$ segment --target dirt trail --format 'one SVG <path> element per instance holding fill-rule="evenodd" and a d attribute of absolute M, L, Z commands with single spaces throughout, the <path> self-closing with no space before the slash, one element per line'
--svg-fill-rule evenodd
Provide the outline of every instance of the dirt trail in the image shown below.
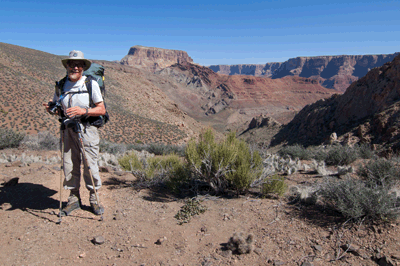
<path fill-rule="evenodd" d="M 298 205 L 288 205 L 286 200 L 262 199 L 250 195 L 237 198 L 201 197 L 203 205 L 207 207 L 205 213 L 193 217 L 189 223 L 179 225 L 174 216 L 184 204 L 184 200 L 156 191 L 134 189 L 131 184 L 134 177 L 128 173 L 101 173 L 104 184 L 99 193 L 101 201 L 105 207 L 104 221 L 99 221 L 99 217 L 92 214 L 89 210 L 88 192 L 81 188 L 84 208 L 63 219 L 60 225 L 56 225 L 59 202 L 59 164 L 35 163 L 23 166 L 2 163 L 0 167 L 0 179 L 19 177 L 19 182 L 16 186 L 0 187 L 0 257 L 1 265 L 218 265 L 376 265 L 378 260 L 393 263 L 379 265 L 400 265 L 399 223 L 389 223 L 384 225 L 362 224 L 358 226 L 350 226 L 340 227 L 344 221 L 339 217 L 328 213 L 322 213 L 310 207 Z M 223 249 L 234 232 L 254 235 L 254 251 L 249 254 L 237 255 Z M 301 183 L 318 181 L 316 177 L 303 175 L 291 175 L 287 182 L 292 185 Z M 100 245 L 93 244 L 92 239 L 97 236 L 102 236 L 106 240 Z M 340 246 L 350 243 L 356 248 L 345 253 Z M 66 202 L 67 193 L 63 190 L 63 201 Z M 341 260 L 335 260 L 342 255 Z"/>

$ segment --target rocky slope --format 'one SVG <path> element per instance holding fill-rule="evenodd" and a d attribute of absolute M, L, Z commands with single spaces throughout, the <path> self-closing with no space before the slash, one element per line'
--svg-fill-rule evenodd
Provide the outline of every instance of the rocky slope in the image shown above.
<path fill-rule="evenodd" d="M 351 85 L 343 95 L 335 95 L 328 99 L 318 101 L 303 108 L 293 120 L 276 135 L 273 144 L 284 143 L 292 144 L 299 143 L 307 145 L 316 144 L 320 144 L 328 139 L 333 132 L 337 133 L 339 141 L 350 143 L 358 142 L 384 145 L 393 149 L 399 149 L 400 145 L 400 133 L 399 129 L 400 121 L 400 55 L 393 59 L 393 61 L 385 64 L 381 67 L 369 71 L 367 75 Z"/>
<path fill-rule="evenodd" d="M 177 63 L 192 62 L 194 61 L 188 55 L 185 51 L 164 49 L 151 47 L 138 46 L 134 46 L 130 48 L 128 53 L 120 62 L 121 64 L 126 65 L 132 66 L 153 72 L 154 71 L 165 68 Z"/>
<path fill-rule="evenodd" d="M 268 63 L 264 65 L 234 65 L 230 66 L 224 65 L 220 65 L 208 66 L 217 73 L 232 75 L 238 74 L 243 75 L 266 76 L 275 79 L 287 76 L 297 76 L 316 79 L 325 87 L 334 89 L 340 92 L 344 92 L 351 83 L 364 76 L 367 72 L 373 68 L 382 66 L 383 64 L 392 60 L 398 53 L 392 54 L 370 55 L 350 55 L 328 56 L 304 57 L 300 57 L 292 58 L 282 63 Z"/>
<path fill-rule="evenodd" d="M 145 78 L 142 70 L 112 62 L 102 61 L 101 64 L 105 66 L 106 102 L 111 118 L 110 122 L 100 130 L 102 138 L 117 142 L 134 143 L 148 143 L 153 142 L 178 143 L 186 140 L 198 131 L 202 126 L 179 110 L 174 102 L 169 99 L 166 94 Z M 36 133 L 40 131 L 49 131 L 57 134 L 59 127 L 58 119 L 46 113 L 41 104 L 49 101 L 54 92 L 54 81 L 61 79 L 66 74 L 61 62 L 61 57 L 35 50 L 4 43 L 0 43 L 0 127 L 10 128 L 28 133 Z"/>

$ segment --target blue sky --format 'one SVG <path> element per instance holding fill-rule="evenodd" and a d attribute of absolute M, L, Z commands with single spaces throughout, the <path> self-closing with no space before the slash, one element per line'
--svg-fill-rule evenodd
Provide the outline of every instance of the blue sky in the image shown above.
<path fill-rule="evenodd" d="M 312 1 L 308 0 L 298 1 L 242 1 L 233 0 L 227 1 L 210 0 L 195 1 L 118 1 L 88 0 L 82 1 L 26 0 L 2 0 L 0 10 L 0 41 L 64 56 L 74 49 L 83 51 L 88 59 L 120 60 L 128 53 L 130 46 L 139 45 L 186 51 L 196 63 L 203 65 L 224 64 L 260 64 L 270 62 L 282 62 L 290 58 L 301 56 L 356 54 L 386 54 L 400 51 L 400 1 Z"/>

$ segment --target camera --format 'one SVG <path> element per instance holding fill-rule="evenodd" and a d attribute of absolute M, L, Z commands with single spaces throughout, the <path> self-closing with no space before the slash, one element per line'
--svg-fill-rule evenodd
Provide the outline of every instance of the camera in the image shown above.
<path fill-rule="evenodd" d="M 55 101 L 57 102 L 50 102 L 48 103 L 49 109 L 49 113 L 54 114 L 52 115 L 59 113 L 60 115 L 61 109 L 61 105 L 59 101 Z"/>
<path fill-rule="evenodd" d="M 81 132 L 81 127 L 77 120 L 68 118 L 61 120 L 61 129 L 64 130 L 70 128 L 72 128 L 74 132 L 79 133 L 77 132 Z"/>

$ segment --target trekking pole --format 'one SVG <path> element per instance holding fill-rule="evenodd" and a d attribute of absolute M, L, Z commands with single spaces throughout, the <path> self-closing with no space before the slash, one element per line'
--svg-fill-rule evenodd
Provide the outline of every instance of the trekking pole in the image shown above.
<path fill-rule="evenodd" d="M 63 172 L 64 154 L 64 142 L 63 140 L 64 136 L 64 132 L 60 127 L 60 131 L 61 149 L 61 157 L 60 182 L 60 188 L 59 195 L 60 193 L 59 208 L 59 218 L 56 224 L 60 224 L 62 220 L 62 190 Z"/>
<path fill-rule="evenodd" d="M 84 149 L 82 133 L 81 127 L 79 123 L 76 123 L 76 130 L 78 134 L 81 150 L 84 161 L 84 162 L 88 168 L 89 174 L 91 179 L 93 190 L 94 190 L 97 203 L 99 206 L 100 207 L 100 204 L 98 194 L 96 189 L 91 169 L 86 157 L 85 149 Z M 100 221 L 103 221 L 103 213 L 100 208 L 100 213 L 101 216 Z"/>

